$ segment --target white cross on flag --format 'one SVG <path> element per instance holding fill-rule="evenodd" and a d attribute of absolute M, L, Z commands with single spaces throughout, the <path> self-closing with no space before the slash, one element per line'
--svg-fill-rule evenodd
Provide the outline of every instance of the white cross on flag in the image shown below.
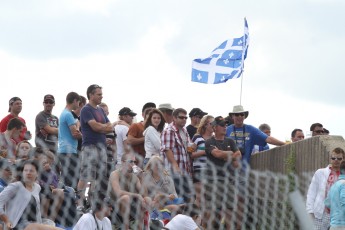
<path fill-rule="evenodd" d="M 213 51 L 209 57 L 204 59 L 194 59 L 192 63 L 192 81 L 195 82 L 210 84 L 214 84 L 223 83 L 230 79 L 235 78 L 239 78 L 242 73 L 244 65 L 244 60 L 246 59 L 249 42 L 249 38 L 248 25 L 246 19 L 244 19 L 244 35 L 239 38 L 235 38 L 224 41 L 220 46 L 213 50 Z"/>

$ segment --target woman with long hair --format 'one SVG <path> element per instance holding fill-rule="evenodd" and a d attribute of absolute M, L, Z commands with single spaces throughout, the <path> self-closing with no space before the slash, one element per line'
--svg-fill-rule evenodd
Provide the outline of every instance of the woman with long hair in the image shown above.
<path fill-rule="evenodd" d="M 206 169 L 207 159 L 205 151 L 205 141 L 213 136 L 213 129 L 211 123 L 214 119 L 214 117 L 210 115 L 205 115 L 201 120 L 199 126 L 195 135 L 193 136 L 192 141 L 196 146 L 196 151 L 191 153 L 191 157 L 193 160 L 193 181 L 196 194 L 196 198 L 195 203 L 198 206 L 200 206 L 201 194 L 202 185 L 201 184 L 201 178 L 204 170 Z"/>
<path fill-rule="evenodd" d="M 161 133 L 164 129 L 165 121 L 164 117 L 161 111 L 157 109 L 152 109 L 147 118 L 145 122 L 143 136 L 144 134 L 145 140 L 144 145 L 146 154 L 145 156 L 144 163 L 144 167 L 152 156 L 159 155 L 160 153 L 161 140 L 160 137 Z"/>

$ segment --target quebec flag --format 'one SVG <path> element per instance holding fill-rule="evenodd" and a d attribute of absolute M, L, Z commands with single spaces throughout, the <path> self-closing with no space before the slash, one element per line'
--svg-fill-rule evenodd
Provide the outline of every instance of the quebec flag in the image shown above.
<path fill-rule="evenodd" d="M 214 49 L 209 57 L 204 59 L 194 59 L 192 63 L 192 81 L 201 83 L 210 84 L 217 84 L 226 82 L 227 80 L 240 77 L 243 71 L 244 63 L 245 58 L 246 60 L 249 41 L 249 37 L 248 26 L 246 18 L 244 20 L 244 33 L 243 37 L 230 39 L 225 41 L 215 49 Z"/>

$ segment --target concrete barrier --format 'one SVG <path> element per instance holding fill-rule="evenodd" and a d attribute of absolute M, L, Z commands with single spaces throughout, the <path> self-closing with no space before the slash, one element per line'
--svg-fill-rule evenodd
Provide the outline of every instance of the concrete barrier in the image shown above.
<path fill-rule="evenodd" d="M 326 135 L 321 136 L 317 136 L 279 147 L 272 148 L 272 149 L 254 154 L 251 159 L 251 167 L 256 170 L 263 171 L 270 171 L 285 174 L 293 172 L 299 175 L 306 172 L 314 172 L 320 168 L 326 167 L 329 162 L 329 154 L 334 148 L 339 147 L 343 148 L 345 151 L 345 141 L 342 136 Z"/>

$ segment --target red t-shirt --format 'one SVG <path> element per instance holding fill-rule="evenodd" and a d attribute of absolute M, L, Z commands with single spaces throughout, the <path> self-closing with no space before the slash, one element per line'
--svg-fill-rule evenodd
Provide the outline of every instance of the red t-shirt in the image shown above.
<path fill-rule="evenodd" d="M 14 118 L 15 117 L 11 114 L 9 114 L 1 120 L 0 125 L 0 132 L 2 133 L 6 131 L 7 130 L 7 126 L 9 122 L 12 118 Z M 25 133 L 27 132 L 27 128 L 25 127 L 24 127 L 18 139 L 14 139 L 14 140 L 16 143 L 17 144 L 21 141 L 25 139 L 24 136 L 25 138 Z M 25 120 L 23 118 L 19 117 L 16 118 L 20 119 L 24 124 L 26 124 Z"/>

